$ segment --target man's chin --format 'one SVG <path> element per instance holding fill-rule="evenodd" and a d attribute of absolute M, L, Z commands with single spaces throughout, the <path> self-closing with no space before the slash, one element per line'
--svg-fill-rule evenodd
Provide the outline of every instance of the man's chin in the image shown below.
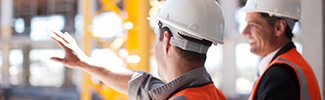
<path fill-rule="evenodd" d="M 250 50 L 250 52 L 256 55 L 257 54 L 257 50 L 255 48 L 251 47 Z"/>

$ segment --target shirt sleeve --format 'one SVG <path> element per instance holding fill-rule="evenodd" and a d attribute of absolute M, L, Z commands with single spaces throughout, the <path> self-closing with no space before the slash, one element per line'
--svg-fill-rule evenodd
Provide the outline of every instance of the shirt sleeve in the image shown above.
<path fill-rule="evenodd" d="M 152 99 L 148 92 L 150 90 L 161 86 L 165 84 L 160 80 L 156 78 L 149 74 L 142 72 L 138 71 L 133 74 L 131 79 L 128 83 L 128 92 L 129 100 L 150 100 Z"/>
<path fill-rule="evenodd" d="M 256 97 L 255 95 L 256 100 L 299 100 L 300 94 L 299 95 L 300 92 L 299 83 L 296 75 L 293 69 L 287 65 L 283 64 L 276 64 L 266 71 L 262 78 L 257 90 Z"/>

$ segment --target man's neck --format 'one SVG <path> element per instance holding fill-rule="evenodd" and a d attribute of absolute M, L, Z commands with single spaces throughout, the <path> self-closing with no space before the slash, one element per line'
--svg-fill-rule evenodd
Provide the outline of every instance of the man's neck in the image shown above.
<path fill-rule="evenodd" d="M 167 72 L 170 72 L 169 76 L 168 74 L 168 79 L 165 81 L 170 82 L 174 80 L 188 72 L 192 70 L 200 67 L 204 67 L 204 63 L 196 62 L 198 61 L 192 62 L 185 61 L 182 59 L 178 59 L 180 60 L 174 60 L 170 61 L 170 64 L 168 65 Z"/>

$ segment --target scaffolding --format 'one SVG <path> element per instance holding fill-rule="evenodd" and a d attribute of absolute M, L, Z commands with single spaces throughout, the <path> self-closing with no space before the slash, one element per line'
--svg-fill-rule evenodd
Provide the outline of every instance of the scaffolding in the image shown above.
<path fill-rule="evenodd" d="M 109 48 L 116 52 L 123 46 L 120 44 L 124 44 L 128 51 L 132 55 L 139 55 L 141 59 L 139 63 L 134 64 L 128 64 L 128 68 L 136 70 L 141 70 L 147 72 L 149 71 L 150 43 L 150 37 L 148 33 L 150 33 L 149 26 L 146 22 L 146 17 L 148 16 L 149 8 L 149 1 L 137 0 L 124 0 L 124 4 L 126 15 L 123 13 L 122 9 L 119 8 L 114 0 L 101 0 L 102 6 L 100 10 L 101 12 L 110 11 L 114 12 L 119 15 L 124 22 L 130 22 L 135 26 L 129 30 L 128 29 L 127 38 L 121 37 L 117 39 L 112 43 L 108 43 L 100 38 L 93 36 L 91 32 L 88 28 L 93 17 L 89 11 L 91 7 L 91 0 L 85 0 L 84 10 L 84 41 L 83 39 L 84 45 L 84 51 L 89 55 L 91 50 L 90 41 L 94 40 L 105 48 Z M 104 99 L 122 99 L 127 100 L 127 95 L 119 93 L 111 89 L 103 84 L 97 84 L 92 82 L 90 78 L 92 78 L 86 73 L 84 73 L 84 78 L 81 96 L 82 100 L 91 100 L 91 88 L 95 89 Z M 113 45 L 118 44 L 120 45 Z"/>

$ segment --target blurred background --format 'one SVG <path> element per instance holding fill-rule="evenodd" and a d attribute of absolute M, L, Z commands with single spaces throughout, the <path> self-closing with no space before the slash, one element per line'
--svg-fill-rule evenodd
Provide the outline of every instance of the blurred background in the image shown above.
<path fill-rule="evenodd" d="M 81 47 L 97 64 L 109 66 L 108 68 L 113 70 L 124 67 L 136 70 L 142 70 L 157 75 L 157 68 L 151 49 L 155 38 L 146 18 L 156 14 L 165 2 L 165 0 L 0 0 L 0 90 L 0 100 L 110 100 L 127 100 L 128 97 L 111 89 L 95 78 L 78 70 L 69 69 L 60 64 L 49 60 L 51 56 L 64 57 L 64 52 L 49 38 L 48 33 L 54 30 L 65 31 L 71 33 Z M 257 75 L 257 63 L 261 59 L 249 52 L 250 46 L 241 36 L 241 31 L 245 25 L 245 15 L 237 11 L 246 4 L 246 0 L 217 0 L 222 7 L 226 22 L 225 37 L 225 44 L 210 47 L 205 65 L 209 72 L 213 77 L 215 85 L 223 91 L 228 96 L 229 100 L 247 100 Z M 300 23 L 297 23 L 294 32 L 295 36 L 294 41 L 297 46 L 298 50 L 311 64 L 315 72 L 324 98 L 324 60 L 325 6 L 325 1 L 321 0 L 301 0 L 302 8 L 302 14 Z"/>

